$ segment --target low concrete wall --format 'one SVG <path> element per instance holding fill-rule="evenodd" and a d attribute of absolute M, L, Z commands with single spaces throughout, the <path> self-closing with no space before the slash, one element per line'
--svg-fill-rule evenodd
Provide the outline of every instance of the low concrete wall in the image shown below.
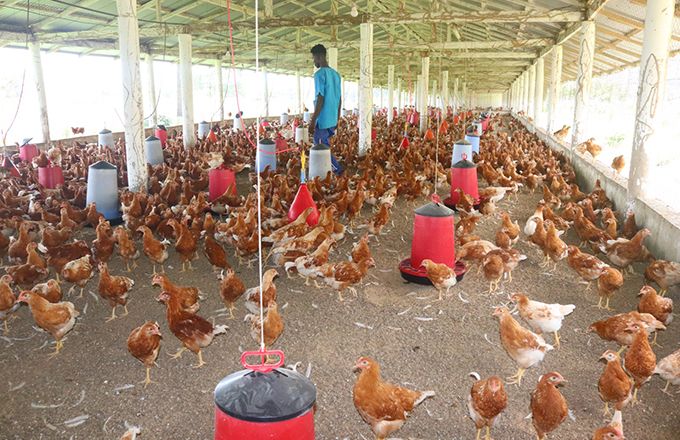
<path fill-rule="evenodd" d="M 658 258 L 675 261 L 680 261 L 680 213 L 673 211 L 658 200 L 638 199 L 633 205 L 637 226 L 648 228 L 653 233 L 646 239 L 645 243 L 652 253 Z M 578 184 L 585 193 L 592 190 L 598 178 L 602 187 L 619 212 L 625 212 L 629 206 L 627 191 L 627 181 L 625 177 L 615 175 L 614 170 L 599 162 L 591 160 L 589 155 L 585 156 L 574 152 L 572 161 L 577 177 Z M 552 149 L 563 153 L 569 158 L 571 149 L 564 143 L 542 129 L 535 126 L 525 118 L 512 113 L 513 117 L 521 123 Z M 670 187 L 668 191 L 674 191 Z"/>

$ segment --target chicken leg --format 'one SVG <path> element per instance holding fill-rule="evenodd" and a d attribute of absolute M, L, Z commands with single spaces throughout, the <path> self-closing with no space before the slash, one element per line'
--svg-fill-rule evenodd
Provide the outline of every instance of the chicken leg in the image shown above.
<path fill-rule="evenodd" d="M 81 287 L 80 293 L 78 297 L 78 299 L 82 299 L 83 297 L 84 291 L 84 287 Z"/>
<path fill-rule="evenodd" d="M 477 428 L 476 436 L 476 440 L 481 440 L 481 433 L 482 429 L 481 428 Z"/>
<path fill-rule="evenodd" d="M 115 315 L 116 306 L 112 307 L 112 312 L 111 316 L 104 322 L 109 322 L 117 318 L 116 313 Z"/>
<path fill-rule="evenodd" d="M 490 434 L 490 426 L 487 425 L 486 428 L 486 433 L 485 440 L 492 440 Z"/>
<path fill-rule="evenodd" d="M 608 402 L 605 402 L 605 404 L 603 416 L 606 417 L 610 415 L 611 413 Z"/>
<path fill-rule="evenodd" d="M 203 360 L 202 356 L 202 352 L 200 349 L 198 352 L 198 357 L 199 361 L 197 365 L 192 365 L 193 368 L 200 368 L 207 363 Z"/>
<path fill-rule="evenodd" d="M 138 383 L 144 383 L 144 388 L 146 388 L 149 384 L 153 383 L 157 383 L 156 382 L 151 380 L 150 377 L 150 375 L 151 367 L 146 367 L 146 379 Z"/>
<path fill-rule="evenodd" d="M 181 347 L 174 355 L 170 354 L 168 354 L 171 358 L 176 359 L 181 358 L 183 353 L 183 352 L 187 350 L 186 347 Z"/>
<path fill-rule="evenodd" d="M 558 331 L 555 331 L 554 334 L 555 340 L 555 344 L 557 348 L 560 348 L 560 344 L 561 345 Z"/>
<path fill-rule="evenodd" d="M 60 352 L 61 348 L 63 348 L 63 343 L 61 340 L 57 340 L 56 342 L 55 351 L 49 355 L 49 357 L 50 359 L 54 357 Z"/>
<path fill-rule="evenodd" d="M 516 384 L 521 387 L 521 380 L 526 370 L 523 368 L 519 367 L 517 372 L 515 375 L 508 378 L 506 379 L 508 380 L 507 384 L 511 385 L 512 384 Z"/>

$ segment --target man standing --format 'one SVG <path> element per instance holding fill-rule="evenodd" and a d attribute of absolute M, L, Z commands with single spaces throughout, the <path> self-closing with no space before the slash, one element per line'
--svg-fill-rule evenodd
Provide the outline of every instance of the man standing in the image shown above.
<path fill-rule="evenodd" d="M 311 48 L 314 64 L 319 69 L 314 73 L 315 95 L 315 105 L 314 112 L 311 117 L 309 129 L 309 133 L 313 135 L 313 139 L 315 144 L 321 143 L 330 146 L 330 139 L 335 133 L 341 113 L 341 78 L 337 71 L 329 67 L 326 57 L 326 49 L 322 44 L 318 44 Z M 331 159 L 333 172 L 337 174 L 342 173 L 342 168 L 335 157 L 331 153 Z"/>

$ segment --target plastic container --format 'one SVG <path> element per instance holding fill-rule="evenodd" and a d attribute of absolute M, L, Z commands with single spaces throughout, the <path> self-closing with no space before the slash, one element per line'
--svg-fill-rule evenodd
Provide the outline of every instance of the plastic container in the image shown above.
<path fill-rule="evenodd" d="M 451 171 L 451 190 L 450 197 L 445 202 L 446 205 L 451 207 L 458 203 L 460 195 L 455 189 L 461 189 L 463 193 L 470 195 L 474 200 L 476 205 L 479 201 L 477 170 L 476 165 L 472 162 L 467 160 L 467 156 L 463 156 L 463 159 L 452 166 Z"/>
<path fill-rule="evenodd" d="M 232 186 L 231 194 L 236 195 L 237 191 L 235 183 L 235 174 L 233 170 L 225 168 L 223 164 L 219 167 L 209 171 L 209 199 L 211 202 L 223 195 L 230 185 Z"/>
<path fill-rule="evenodd" d="M 286 113 L 282 113 L 280 116 L 280 125 L 283 126 L 287 124 L 289 119 L 289 115 Z"/>
<path fill-rule="evenodd" d="M 114 220 L 120 218 L 118 192 L 117 168 L 113 165 L 105 161 L 99 161 L 89 167 L 88 172 L 86 203 L 88 205 L 95 201 L 97 210 L 100 213 L 108 220 Z"/>
<path fill-rule="evenodd" d="M 463 139 L 458 141 L 454 144 L 452 158 L 451 167 L 458 162 L 462 160 L 463 154 L 468 158 L 472 158 L 472 145 L 467 139 Z"/>
<path fill-rule="evenodd" d="M 299 126 L 295 128 L 295 143 L 300 144 L 309 142 L 308 135 L 308 131 L 306 127 L 302 126 Z"/>
<path fill-rule="evenodd" d="M 476 153 L 479 153 L 480 149 L 480 138 L 479 136 L 474 134 L 470 133 L 466 134 L 464 139 L 469 142 L 472 146 L 472 151 Z"/>
<path fill-rule="evenodd" d="M 63 173 L 61 167 L 57 166 L 48 165 L 47 167 L 38 167 L 38 180 L 40 184 L 45 188 L 50 189 L 55 189 L 59 185 L 63 185 L 64 181 Z"/>
<path fill-rule="evenodd" d="M 258 173 L 262 172 L 268 167 L 271 172 L 275 172 L 277 165 L 276 146 L 275 142 L 266 138 L 259 141 L 256 156 L 256 169 Z"/>
<path fill-rule="evenodd" d="M 154 136 L 150 136 L 146 138 L 145 143 L 146 160 L 148 164 L 153 165 L 151 166 L 162 164 L 164 161 L 163 151 L 161 141 L 160 139 Z"/>
<path fill-rule="evenodd" d="M 198 129 L 197 133 L 199 139 L 204 139 L 209 135 L 210 129 L 210 123 L 209 123 L 205 121 L 201 121 L 198 125 Z"/>
<path fill-rule="evenodd" d="M 98 145 L 105 146 L 109 148 L 113 148 L 114 146 L 114 140 L 113 135 L 111 131 L 107 129 L 104 129 L 99 132 L 98 137 Z"/>
<path fill-rule="evenodd" d="M 243 122 L 239 114 L 236 114 L 233 119 L 233 129 L 234 131 L 238 131 L 243 130 Z"/>
<path fill-rule="evenodd" d="M 307 111 L 306 110 L 303 114 L 303 120 L 305 123 L 309 123 L 311 119 L 311 113 Z"/>
<path fill-rule="evenodd" d="M 22 161 L 30 162 L 33 158 L 38 156 L 40 154 L 38 149 L 35 144 L 25 144 L 20 146 L 19 151 L 19 156 Z"/>
<path fill-rule="evenodd" d="M 318 144 L 310 149 L 309 160 L 309 169 L 308 173 L 309 179 L 313 179 L 318 176 L 322 179 L 326 178 L 328 172 L 332 172 L 331 155 L 330 147 L 324 144 Z"/>
<path fill-rule="evenodd" d="M 158 124 L 154 131 L 154 136 L 158 138 L 160 140 L 162 148 L 163 147 L 165 147 L 167 143 L 167 130 L 165 126 L 161 124 Z"/>

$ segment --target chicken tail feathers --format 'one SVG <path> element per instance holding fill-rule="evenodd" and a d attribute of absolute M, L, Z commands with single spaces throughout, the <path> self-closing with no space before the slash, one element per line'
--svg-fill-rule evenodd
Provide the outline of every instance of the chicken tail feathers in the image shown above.
<path fill-rule="evenodd" d="M 480 377 L 479 373 L 473 371 L 473 372 L 468 373 L 468 376 L 475 378 L 476 382 L 477 381 L 481 380 L 481 375 Z"/>
<path fill-rule="evenodd" d="M 568 304 L 570 305 L 561 305 L 560 308 L 560 312 L 562 316 L 566 316 L 570 314 L 574 311 L 576 306 L 572 304 Z"/>
<path fill-rule="evenodd" d="M 228 326 L 224 325 L 215 325 L 213 329 L 213 336 L 220 334 L 226 333 L 229 328 Z"/>

